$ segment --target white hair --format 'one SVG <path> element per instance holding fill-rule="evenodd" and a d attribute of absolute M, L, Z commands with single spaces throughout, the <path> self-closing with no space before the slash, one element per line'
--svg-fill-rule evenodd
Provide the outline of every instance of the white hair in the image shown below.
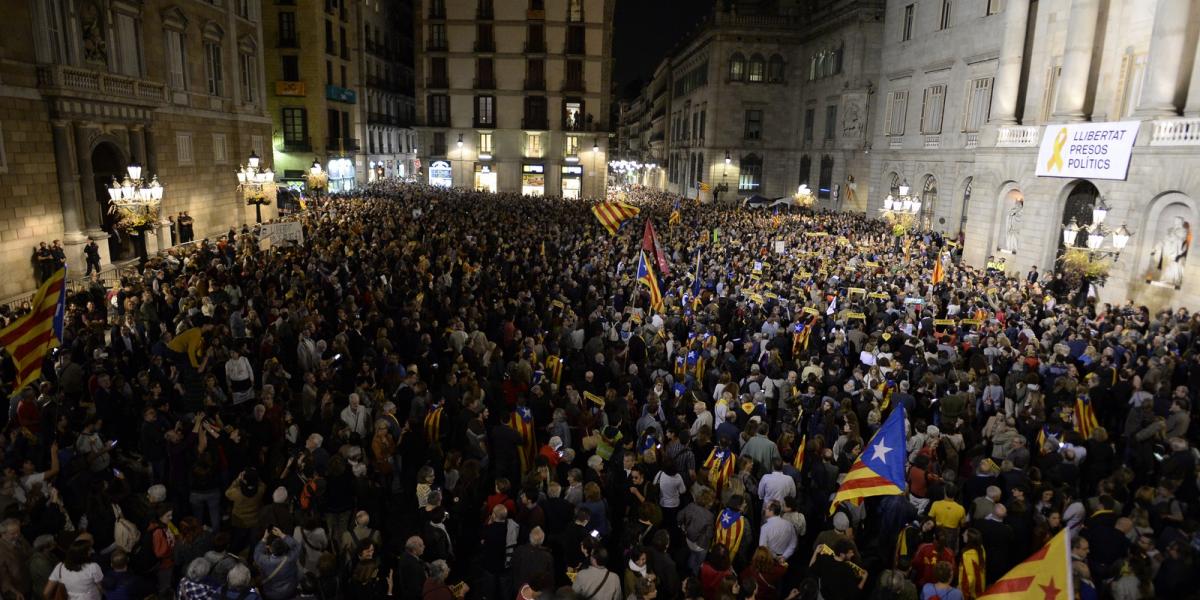
<path fill-rule="evenodd" d="M 230 588 L 243 589 L 247 587 L 251 584 L 251 574 L 249 568 L 243 564 L 238 564 L 230 569 L 227 575 L 227 583 Z"/>
<path fill-rule="evenodd" d="M 199 581 L 208 576 L 211 571 L 212 565 L 207 559 L 201 557 L 193 560 L 188 564 L 186 571 L 186 578 L 192 581 Z"/>

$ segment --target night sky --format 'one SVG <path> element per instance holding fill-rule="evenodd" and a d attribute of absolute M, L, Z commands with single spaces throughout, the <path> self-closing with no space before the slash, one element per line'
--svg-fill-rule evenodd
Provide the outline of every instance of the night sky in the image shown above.
<path fill-rule="evenodd" d="M 615 59 L 614 78 L 621 96 L 625 96 L 625 87 L 639 79 L 648 81 L 662 58 L 711 10 L 714 0 L 616 0 L 613 50 Z"/>

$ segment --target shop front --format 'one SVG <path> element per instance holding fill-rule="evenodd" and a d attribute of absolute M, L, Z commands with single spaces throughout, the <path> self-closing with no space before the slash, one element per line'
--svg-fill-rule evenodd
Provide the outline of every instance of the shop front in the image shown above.
<path fill-rule="evenodd" d="M 329 160 L 326 167 L 328 175 L 328 192 L 340 192 L 353 190 L 355 187 L 355 169 L 353 160 L 346 158 L 338 158 Z"/>
<path fill-rule="evenodd" d="M 448 188 L 453 186 L 451 166 L 450 162 L 445 160 L 432 160 L 429 166 L 429 183 L 431 186 Z"/>
<path fill-rule="evenodd" d="M 545 169 L 543 164 L 522 164 L 521 192 L 523 195 L 534 196 L 543 196 L 545 193 Z"/>
<path fill-rule="evenodd" d="M 582 179 L 583 167 L 579 165 L 565 165 L 561 167 L 561 194 L 564 199 L 579 199 L 581 195 Z"/>
<path fill-rule="evenodd" d="M 497 190 L 497 176 L 495 171 L 489 163 L 475 163 L 474 168 L 474 189 L 478 191 L 483 191 L 495 193 Z"/>

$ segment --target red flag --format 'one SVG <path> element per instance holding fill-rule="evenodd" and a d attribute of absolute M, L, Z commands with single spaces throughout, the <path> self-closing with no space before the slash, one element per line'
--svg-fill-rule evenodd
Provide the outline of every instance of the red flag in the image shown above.
<path fill-rule="evenodd" d="M 642 248 L 648 253 L 652 253 L 659 269 L 662 273 L 664 277 L 669 275 L 669 266 L 664 252 L 657 238 L 653 225 L 652 220 L 647 218 L 642 243 Z"/>

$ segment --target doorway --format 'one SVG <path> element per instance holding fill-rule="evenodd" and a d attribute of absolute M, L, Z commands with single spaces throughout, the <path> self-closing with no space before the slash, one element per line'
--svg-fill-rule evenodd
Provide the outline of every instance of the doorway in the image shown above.
<path fill-rule="evenodd" d="M 135 255 L 136 251 L 130 236 L 117 228 L 118 216 L 111 212 L 112 206 L 108 190 L 115 178 L 119 181 L 125 177 L 126 167 L 123 155 L 118 147 L 110 142 L 102 142 L 95 147 L 91 156 L 96 199 L 100 206 L 103 231 L 109 234 L 108 242 L 111 261 L 115 262 L 128 259 Z"/>

